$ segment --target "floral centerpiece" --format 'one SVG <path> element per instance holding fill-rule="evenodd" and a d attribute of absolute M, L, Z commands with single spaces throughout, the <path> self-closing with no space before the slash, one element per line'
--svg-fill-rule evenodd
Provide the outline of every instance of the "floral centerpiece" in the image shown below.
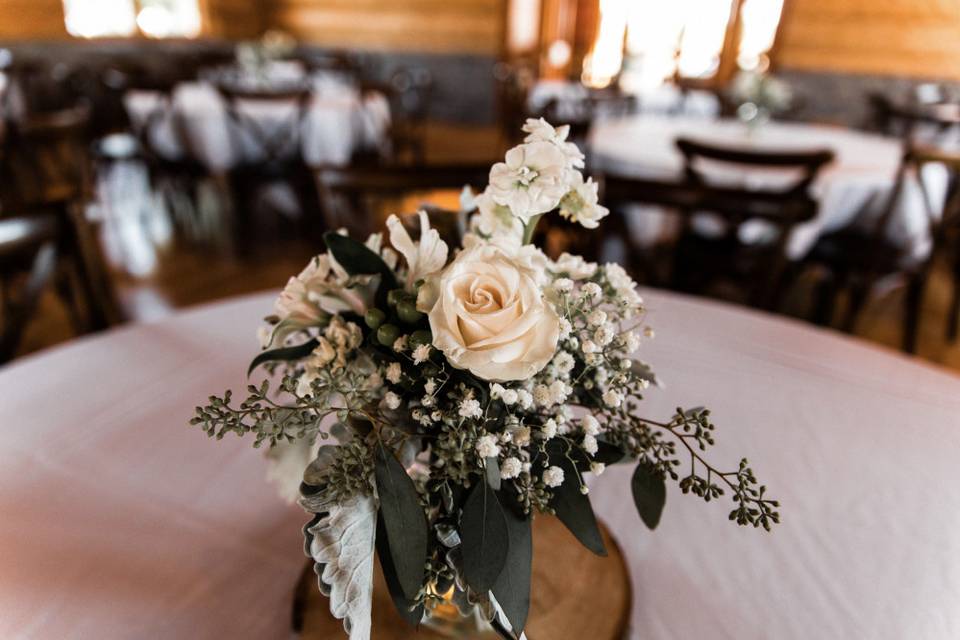
<path fill-rule="evenodd" d="M 738 105 L 737 112 L 738 118 L 749 125 L 756 126 L 769 120 L 771 116 L 788 110 L 792 105 L 794 97 L 793 92 L 789 85 L 785 82 L 768 73 L 755 71 L 742 71 L 734 78 L 730 93 L 733 100 Z"/>
<path fill-rule="evenodd" d="M 248 388 L 248 396 L 237 405 L 229 391 L 198 408 L 192 421 L 211 436 L 252 434 L 255 446 L 267 445 L 279 478 L 294 475 L 301 505 L 314 516 L 305 527 L 307 553 L 316 561 L 321 588 L 353 640 L 370 637 L 374 553 L 378 555 L 394 601 L 404 618 L 417 625 L 442 599 L 452 597 L 464 612 L 480 611 L 504 637 L 521 637 L 530 603 L 531 521 L 540 514 L 555 516 L 592 552 L 605 553 L 584 475 L 601 475 L 609 464 L 633 462 L 632 493 L 640 518 L 652 530 L 661 518 L 667 480 L 707 501 L 732 496 L 731 521 L 767 529 L 779 520 L 777 502 L 768 498 L 744 459 L 734 471 L 718 471 L 702 454 L 714 441 L 714 426 L 706 409 L 679 410 L 665 421 L 650 420 L 639 413 L 641 397 L 658 380 L 650 367 L 632 356 L 654 332 L 644 324 L 644 303 L 629 275 L 617 264 L 598 265 L 566 253 L 553 261 L 529 242 L 540 217 L 554 212 L 591 230 L 609 212 L 598 203 L 597 183 L 582 176 L 583 154 L 566 140 L 567 128 L 532 119 L 523 127 L 529 137 L 491 169 L 488 188 L 474 199 L 475 211 L 460 247 L 449 247 L 422 211 L 416 240 L 397 216 L 388 218 L 389 247 L 378 233 L 361 242 L 332 231 L 325 236 L 327 249 L 286 285 L 262 334 L 263 349 L 250 367 L 266 366 L 276 375 Z"/>

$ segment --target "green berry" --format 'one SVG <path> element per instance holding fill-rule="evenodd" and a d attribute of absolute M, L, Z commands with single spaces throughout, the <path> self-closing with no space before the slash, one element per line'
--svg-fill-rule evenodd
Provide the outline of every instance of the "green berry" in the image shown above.
<path fill-rule="evenodd" d="M 408 300 L 404 300 L 397 305 L 397 312 L 401 321 L 408 324 L 417 324 L 423 316 L 423 314 L 417 310 L 414 302 Z"/>
<path fill-rule="evenodd" d="M 417 330 L 410 335 L 409 342 L 412 348 L 424 344 L 432 344 L 432 335 L 430 331 L 426 330 Z"/>
<path fill-rule="evenodd" d="M 373 307 L 367 311 L 365 315 L 365 322 L 370 329 L 378 329 L 386 319 L 386 314 L 382 311 Z"/>
<path fill-rule="evenodd" d="M 403 300 L 407 297 L 406 292 L 402 289 L 395 289 L 388 292 L 387 297 L 387 301 L 388 305 L 392 306 L 396 306 Z"/>
<path fill-rule="evenodd" d="M 388 347 L 392 347 L 392 346 L 399 336 L 400 332 L 399 328 L 395 325 L 391 324 L 383 324 L 377 331 L 377 339 L 381 345 Z"/>

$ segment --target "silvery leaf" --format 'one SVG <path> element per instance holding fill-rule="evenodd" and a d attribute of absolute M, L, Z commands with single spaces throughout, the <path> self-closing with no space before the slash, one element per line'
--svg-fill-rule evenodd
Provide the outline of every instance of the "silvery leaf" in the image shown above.
<path fill-rule="evenodd" d="M 310 527 L 308 532 L 312 537 L 309 553 L 315 562 L 321 591 L 329 596 L 331 614 L 342 620 L 350 640 L 369 640 L 371 632 L 371 617 L 373 586 L 373 567 L 376 533 L 377 507 L 373 496 L 356 496 L 341 504 L 330 502 L 327 506 L 327 515 Z"/>

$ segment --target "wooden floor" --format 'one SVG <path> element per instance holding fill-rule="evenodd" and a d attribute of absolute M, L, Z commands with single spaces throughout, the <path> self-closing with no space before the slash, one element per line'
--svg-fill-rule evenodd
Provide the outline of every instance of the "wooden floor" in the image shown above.
<path fill-rule="evenodd" d="M 136 250 L 114 251 L 114 267 L 119 298 L 130 321 L 153 321 L 169 315 L 182 308 L 244 293 L 271 289 L 279 291 L 288 278 L 300 271 L 312 255 L 323 248 L 302 240 L 277 241 L 260 249 L 257 255 L 240 260 L 209 246 L 194 246 L 168 239 L 156 243 L 145 236 L 133 243 L 128 229 L 119 235 L 125 238 L 108 238 L 107 245 L 132 244 Z M 932 362 L 960 371 L 960 343 L 947 344 L 944 335 L 951 281 L 945 269 L 937 268 L 934 273 L 925 295 L 919 338 L 919 356 Z M 489 128 L 465 130 L 447 125 L 432 125 L 427 133 L 429 159 L 434 162 L 494 161 L 504 146 L 496 131 Z M 903 289 L 895 288 L 871 301 L 855 333 L 863 339 L 895 349 L 900 345 Z M 61 343 L 72 338 L 64 311 L 51 295 L 42 302 L 38 319 L 29 328 L 20 354 L 25 354 Z M 805 293 L 801 291 L 793 294 L 786 307 L 787 313 L 801 314 Z M 135 228 L 145 226 L 142 210 L 131 226 Z M 127 227 L 115 224 L 106 226 L 114 231 Z"/>

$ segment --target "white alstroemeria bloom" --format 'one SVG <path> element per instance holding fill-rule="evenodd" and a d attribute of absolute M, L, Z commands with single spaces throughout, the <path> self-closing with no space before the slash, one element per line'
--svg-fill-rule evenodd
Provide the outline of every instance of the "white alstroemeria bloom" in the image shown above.
<path fill-rule="evenodd" d="M 558 146 L 568 161 L 571 168 L 583 168 L 585 156 L 575 144 L 567 141 L 570 129 L 569 125 L 554 127 L 542 118 L 538 119 L 528 118 L 522 128 L 524 132 L 529 134 L 523 141 L 527 143 L 541 141 L 550 142 Z"/>
<path fill-rule="evenodd" d="M 488 191 L 496 203 L 506 206 L 525 223 L 532 217 L 549 211 L 557 207 L 562 197 L 569 191 L 568 178 L 568 160 L 558 146 L 550 142 L 537 141 L 519 145 L 507 151 L 505 162 L 495 164 L 490 170 Z"/>
<path fill-rule="evenodd" d="M 560 215 L 589 229 L 598 228 L 599 220 L 609 215 L 609 210 L 598 203 L 598 185 L 590 178 L 585 181 L 579 172 L 572 172 L 570 178 L 570 190 L 562 199 L 560 203 Z"/>
<path fill-rule="evenodd" d="M 414 243 L 409 234 L 397 216 L 391 214 L 386 223 L 390 233 L 390 241 L 394 248 L 407 260 L 407 289 L 413 289 L 414 283 L 442 270 L 446 263 L 448 252 L 447 244 L 441 239 L 438 231 L 430 227 L 429 218 L 425 211 L 418 212 L 421 233 L 419 242 Z"/>
<path fill-rule="evenodd" d="M 313 326 L 321 326 L 333 313 L 352 312 L 363 315 L 372 303 L 375 292 L 375 284 L 370 276 L 349 276 L 330 254 L 322 254 L 313 258 L 299 275 L 289 280 L 274 305 L 274 310 L 280 321 L 274 329 L 265 346 L 281 344 L 285 338 L 294 332 Z"/>
<path fill-rule="evenodd" d="M 514 241 L 518 244 L 522 243 L 524 227 L 523 221 L 514 215 L 509 207 L 497 203 L 489 193 L 486 191 L 473 199 L 478 212 L 470 219 L 470 229 L 488 238 L 495 238 L 502 237 Z"/>

